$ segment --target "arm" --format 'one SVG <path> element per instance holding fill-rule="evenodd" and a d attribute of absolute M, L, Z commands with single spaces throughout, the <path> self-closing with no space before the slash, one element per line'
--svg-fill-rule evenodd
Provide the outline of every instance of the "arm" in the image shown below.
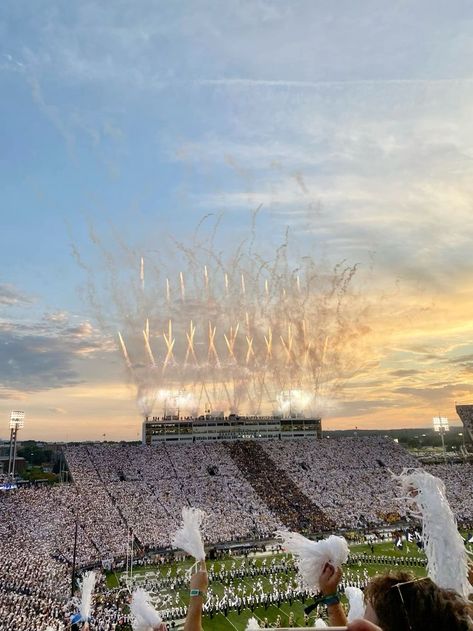
<path fill-rule="evenodd" d="M 325 596 L 336 594 L 339 582 L 342 576 L 342 572 L 341 568 L 335 569 L 331 564 L 327 563 L 319 579 L 319 584 L 321 592 Z M 344 610 L 341 604 L 339 602 L 327 605 L 329 620 L 331 626 L 346 626 L 347 620 Z"/>
<path fill-rule="evenodd" d="M 197 596 L 190 596 L 188 610 L 184 626 L 184 631 L 202 631 L 202 607 L 203 599 L 201 594 Z M 208 577 L 205 565 L 205 561 L 202 561 L 200 568 L 191 578 L 190 585 L 190 590 L 195 589 L 205 593 L 208 585 Z"/>

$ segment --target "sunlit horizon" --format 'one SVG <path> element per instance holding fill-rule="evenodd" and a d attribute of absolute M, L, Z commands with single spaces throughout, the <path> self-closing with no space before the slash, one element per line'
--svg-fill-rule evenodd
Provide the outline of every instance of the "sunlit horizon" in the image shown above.
<path fill-rule="evenodd" d="M 2 230 L 0 236 L 0 436 L 7 437 L 10 409 L 26 410 L 25 439 L 137 439 L 145 406 L 163 389 L 184 394 L 189 414 L 209 407 L 226 412 L 270 413 L 296 392 L 301 408 L 322 415 L 324 428 L 429 427 L 435 414 L 457 422 L 455 403 L 473 403 L 472 174 L 473 44 L 468 7 L 420 1 L 412 7 L 369 2 L 357 8 L 327 2 L 237 3 L 190 2 L 185 13 L 177 6 L 139 6 L 126 1 L 103 12 L 95 0 L 65 6 L 49 0 L 35 16 L 10 2 L 2 11 L 0 57 L 2 99 Z M 287 238 L 290 244 L 285 267 L 271 266 L 275 259 Z M 347 285 L 342 270 L 354 270 Z M 246 258 L 237 258 L 240 243 Z"/>

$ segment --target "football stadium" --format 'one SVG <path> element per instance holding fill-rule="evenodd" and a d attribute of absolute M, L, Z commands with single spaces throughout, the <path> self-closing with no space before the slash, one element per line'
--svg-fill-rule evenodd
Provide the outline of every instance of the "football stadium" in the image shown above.
<path fill-rule="evenodd" d="M 473 115 L 473 3 L 465 0 L 112 0 L 1 0 L 0 21 L 0 631 L 305 631 L 473 631 Z"/>
<path fill-rule="evenodd" d="M 290 553 L 278 533 L 292 531 L 316 542 L 337 534 L 350 546 L 338 588 L 341 602 L 346 603 L 346 588 L 364 589 L 374 575 L 391 570 L 409 571 L 419 578 L 427 575 L 425 525 L 403 496 L 398 475 L 407 470 L 418 470 L 421 464 L 394 440 L 382 437 L 323 438 L 320 419 L 313 423 L 291 418 L 290 429 L 281 430 L 281 418 L 195 418 L 194 436 L 188 430 L 192 420 L 164 422 L 154 418 L 143 422 L 143 445 L 99 443 L 62 446 L 62 452 L 69 479 L 67 483 L 5 489 L 1 494 L 1 629 L 67 629 L 77 613 L 80 587 L 93 570 L 95 582 L 88 623 L 93 630 L 131 629 L 134 618 L 131 606 L 133 595 L 141 587 L 167 627 L 179 629 L 184 626 L 189 600 L 189 580 L 195 565 L 194 560 L 175 544 L 175 535 L 180 527 L 183 509 L 200 510 L 199 522 L 208 575 L 208 587 L 203 604 L 203 629 L 244 631 L 251 617 L 261 627 L 307 627 L 327 620 L 326 606 L 317 604 L 315 587 L 302 582 L 296 555 Z M 473 463 L 462 462 L 424 466 L 424 472 L 442 480 L 467 552 L 472 549 L 473 498 Z M 266 423 L 277 428 L 278 438 L 267 437 L 260 427 Z"/>

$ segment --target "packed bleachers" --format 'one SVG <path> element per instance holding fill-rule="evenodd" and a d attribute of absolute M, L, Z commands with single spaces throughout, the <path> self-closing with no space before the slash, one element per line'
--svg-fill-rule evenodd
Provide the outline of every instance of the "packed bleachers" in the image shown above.
<path fill-rule="evenodd" d="M 250 485 L 244 479 L 222 445 L 200 445 L 189 447 L 174 446 L 151 448 L 120 444 L 67 448 L 66 453 L 71 474 L 87 504 L 86 510 L 90 513 L 85 526 L 94 542 L 103 549 L 106 542 L 108 549 L 106 556 L 123 553 L 127 527 L 132 528 L 140 543 L 148 547 L 164 547 L 170 545 L 170 535 L 178 526 L 182 505 L 190 504 L 204 509 L 208 515 L 204 528 L 204 535 L 207 541 L 229 541 L 240 538 L 269 536 L 281 524 L 260 501 Z"/>
<path fill-rule="evenodd" d="M 98 444 L 66 446 L 65 455 L 72 478 L 72 484 L 22 489 L 0 494 L 0 631 L 13 628 L 28 631 L 31 618 L 39 621 L 35 628 L 41 631 L 53 620 L 64 620 L 69 610 L 70 570 L 77 523 L 77 561 L 79 566 L 100 565 L 102 561 L 117 562 L 125 556 L 128 529 L 132 528 L 141 551 L 168 547 L 179 522 L 182 505 L 201 507 L 208 514 L 203 529 L 206 543 L 229 542 L 240 539 L 268 538 L 275 530 L 286 526 L 299 530 L 309 530 L 377 527 L 385 525 L 393 515 L 404 518 L 405 514 L 396 498 L 396 485 L 391 472 L 399 473 L 402 468 L 419 466 L 416 460 L 392 440 L 376 437 L 322 440 L 270 441 L 243 443 L 204 443 L 185 446 L 161 444 L 157 448 L 125 444 Z M 452 508 L 462 522 L 473 523 L 473 504 L 470 491 L 473 480 L 473 467 L 470 463 L 427 466 L 430 472 L 444 479 Z M 117 595 L 113 594 L 101 601 L 104 629 L 112 629 L 122 612 L 116 601 Z"/>
<path fill-rule="evenodd" d="M 261 444 L 264 449 L 308 497 L 312 498 L 327 516 L 340 528 L 379 526 L 398 514 L 401 518 L 405 517 L 405 513 L 400 507 L 395 498 L 396 485 L 393 480 L 391 471 L 398 473 L 405 467 L 416 467 L 420 464 L 399 445 L 391 440 L 376 436 L 359 438 L 333 438 L 320 441 L 267 441 Z"/>
<path fill-rule="evenodd" d="M 315 532 L 331 528 L 334 524 L 313 500 L 287 473 L 286 469 L 277 465 L 260 443 L 253 441 L 233 441 L 226 446 L 245 477 L 255 489 L 262 502 L 270 508 L 271 512 L 278 516 L 282 523 L 291 530 Z"/>

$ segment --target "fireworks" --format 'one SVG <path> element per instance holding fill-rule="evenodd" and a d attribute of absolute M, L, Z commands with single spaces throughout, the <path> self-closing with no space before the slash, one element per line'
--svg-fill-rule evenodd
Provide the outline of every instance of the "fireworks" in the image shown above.
<path fill-rule="evenodd" d="M 145 416 L 150 415 L 156 403 L 161 408 L 155 413 L 173 416 L 201 414 L 205 411 L 248 414 L 269 414 L 277 411 L 285 415 L 323 412 L 327 401 L 336 397 L 341 385 L 353 372 L 354 349 L 366 330 L 362 322 L 359 299 L 350 287 L 356 267 L 337 265 L 332 270 L 323 269 L 310 257 L 290 258 L 288 241 L 275 249 L 273 258 L 265 258 L 256 251 L 253 238 L 250 245 L 240 244 L 224 258 L 216 255 L 212 247 L 194 244 L 175 248 L 173 265 L 177 257 L 179 267 L 173 267 L 166 261 L 146 253 L 147 266 L 146 287 L 144 273 L 144 256 L 136 255 L 140 274 L 127 275 L 127 285 L 118 279 L 121 275 L 114 269 L 113 277 L 115 284 L 107 305 L 116 308 L 112 318 L 120 323 L 119 342 L 126 365 L 136 387 L 139 406 Z"/>

